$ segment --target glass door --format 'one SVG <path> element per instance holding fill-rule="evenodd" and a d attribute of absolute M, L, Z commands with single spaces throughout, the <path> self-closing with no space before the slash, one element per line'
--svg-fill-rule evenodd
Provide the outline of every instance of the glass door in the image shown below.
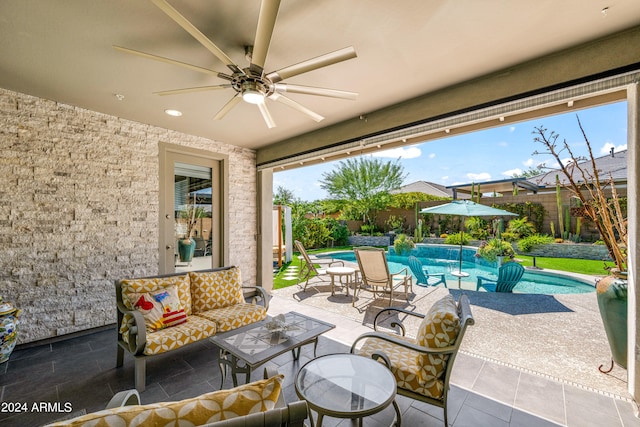
<path fill-rule="evenodd" d="M 199 270 L 212 267 L 212 221 L 213 217 L 212 202 L 212 170 L 208 167 L 178 162 L 174 162 L 174 238 L 175 242 L 174 263 L 176 272 L 184 271 Z"/>
<path fill-rule="evenodd" d="M 222 224 L 220 212 L 220 166 L 217 160 L 172 152 L 168 151 L 164 157 L 164 171 L 162 175 L 161 214 L 160 246 L 161 252 L 160 267 L 161 273 L 181 272 L 206 269 L 221 266 L 221 228 Z"/>

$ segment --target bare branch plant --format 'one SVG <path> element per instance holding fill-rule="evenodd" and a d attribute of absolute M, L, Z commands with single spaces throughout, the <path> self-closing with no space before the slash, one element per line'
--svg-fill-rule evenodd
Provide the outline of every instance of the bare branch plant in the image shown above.
<path fill-rule="evenodd" d="M 589 158 L 574 155 L 565 139 L 560 146 L 557 142 L 559 135 L 552 130 L 549 134 L 547 129 L 542 127 L 536 127 L 533 133 L 537 136 L 533 140 L 542 144 L 546 147 L 546 152 L 541 153 L 536 151 L 532 154 L 551 154 L 568 182 L 563 186 L 582 202 L 585 216 L 593 221 L 611 257 L 619 271 L 626 271 L 627 218 L 623 214 L 620 204 L 620 200 L 612 176 L 603 180 L 597 167 L 590 142 L 578 117 L 578 124 L 589 152 Z M 567 162 L 562 162 L 561 154 L 566 151 L 571 159 Z M 607 188 L 611 192 L 610 199 L 606 193 Z"/>

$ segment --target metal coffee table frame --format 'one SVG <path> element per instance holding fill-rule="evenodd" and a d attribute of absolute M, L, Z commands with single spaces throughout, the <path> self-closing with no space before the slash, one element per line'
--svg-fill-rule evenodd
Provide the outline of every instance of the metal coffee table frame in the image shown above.
<path fill-rule="evenodd" d="M 271 332 L 265 325 L 274 319 L 269 315 L 265 320 L 230 331 L 213 336 L 210 341 L 219 347 L 219 366 L 221 374 L 221 389 L 227 377 L 227 367 L 231 372 L 234 387 L 238 385 L 237 374 L 245 374 L 245 383 L 250 382 L 251 372 L 257 367 L 284 353 L 291 351 L 294 359 L 298 361 L 302 345 L 313 343 L 315 356 L 319 336 L 335 327 L 335 325 L 294 312 L 285 313 L 286 324 L 293 325 L 294 328 L 284 331 Z"/>

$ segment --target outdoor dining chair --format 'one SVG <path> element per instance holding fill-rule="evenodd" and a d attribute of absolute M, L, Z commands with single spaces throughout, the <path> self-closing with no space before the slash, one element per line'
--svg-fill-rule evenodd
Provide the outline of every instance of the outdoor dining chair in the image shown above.
<path fill-rule="evenodd" d="M 516 262 L 507 262 L 500 267 L 498 271 L 498 279 L 493 279 L 479 276 L 477 279 L 477 286 L 476 290 L 480 290 L 482 288 L 489 292 L 500 292 L 511 293 L 513 289 L 521 279 L 525 270 L 523 266 Z"/>
<path fill-rule="evenodd" d="M 445 277 L 445 273 L 429 273 L 426 268 L 417 257 L 413 256 L 409 256 L 408 259 L 409 266 L 413 274 L 416 278 L 417 285 L 422 286 L 436 286 L 442 282 L 446 289 L 447 285 Z"/>
<path fill-rule="evenodd" d="M 389 304 L 390 306 L 394 296 L 394 292 L 400 287 L 404 287 L 404 291 L 407 301 L 409 301 L 409 291 L 412 290 L 412 277 L 407 268 L 403 268 L 398 272 L 390 273 L 385 250 L 381 248 L 365 247 L 353 248 L 360 270 L 360 279 L 355 286 L 352 305 L 355 306 L 355 302 L 358 292 L 364 290 L 370 291 L 375 295 L 379 293 L 384 294 L 389 294 Z"/>
<path fill-rule="evenodd" d="M 295 239 L 294 243 L 298 252 L 300 253 L 301 263 L 298 273 L 297 285 L 304 281 L 306 282 L 303 289 L 305 292 L 311 278 L 317 278 L 323 282 L 325 278 L 330 279 L 330 277 L 325 268 L 336 266 L 344 266 L 344 261 L 331 258 L 319 258 L 308 254 L 303 244 L 299 241 Z"/>

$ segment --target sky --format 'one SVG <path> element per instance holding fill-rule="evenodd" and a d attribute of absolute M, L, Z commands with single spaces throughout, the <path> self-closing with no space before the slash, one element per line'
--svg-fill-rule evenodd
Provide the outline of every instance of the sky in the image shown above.
<path fill-rule="evenodd" d="M 500 180 L 512 177 L 514 173 L 520 173 L 542 163 L 552 166 L 556 163 L 550 155 L 532 155 L 536 151 L 544 151 L 542 144 L 534 141 L 534 127 L 543 127 L 559 134 L 558 142 L 566 140 L 576 155 L 589 155 L 575 115 L 579 117 L 596 157 L 609 153 L 611 148 L 619 151 L 627 148 L 627 102 L 618 102 L 601 106 L 560 115 L 546 117 L 478 132 L 444 138 L 380 152 L 370 155 L 383 161 L 399 161 L 407 175 L 403 185 L 418 181 L 428 181 L 446 186 Z M 298 199 L 306 201 L 320 200 L 331 197 L 319 186 L 324 174 L 338 167 L 339 160 L 316 165 L 278 172 L 274 170 L 273 191 L 281 186 L 293 192 Z"/>

